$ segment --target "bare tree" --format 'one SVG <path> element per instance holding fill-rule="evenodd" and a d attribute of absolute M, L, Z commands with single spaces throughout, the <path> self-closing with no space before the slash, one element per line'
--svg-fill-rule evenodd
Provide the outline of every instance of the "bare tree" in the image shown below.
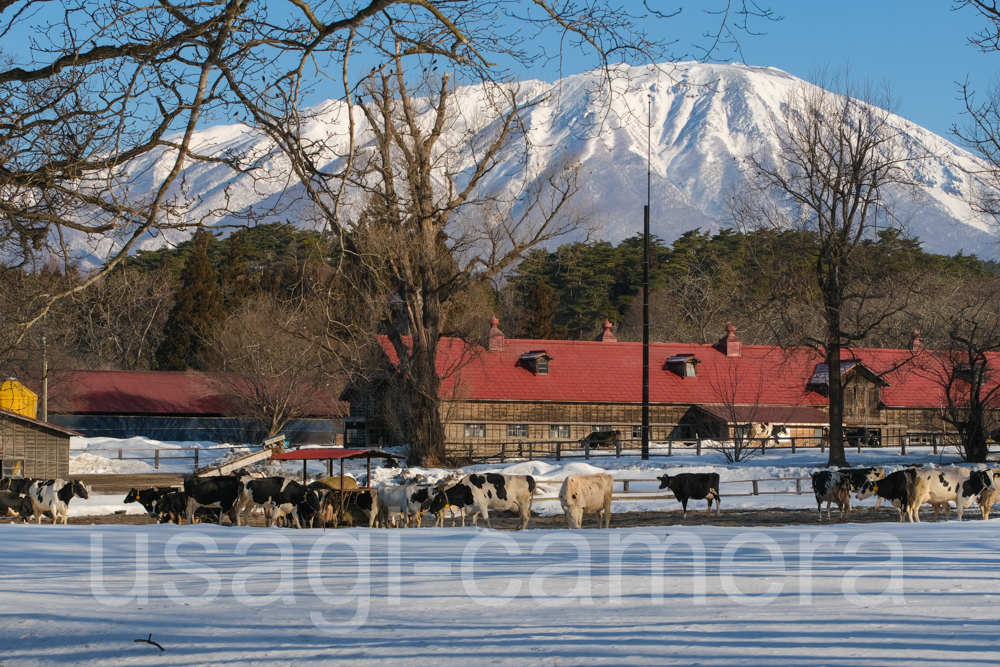
<path fill-rule="evenodd" d="M 845 75 L 828 89 L 806 84 L 792 91 L 773 127 L 776 149 L 772 153 L 764 143 L 745 158 L 749 169 L 747 189 L 730 197 L 727 213 L 743 231 L 766 229 L 796 229 L 809 232 L 816 240 L 815 249 L 804 248 L 811 265 L 807 274 L 791 272 L 777 276 L 769 305 L 777 315 L 783 344 L 811 346 L 821 351 L 829 368 L 830 466 L 847 466 L 843 437 L 844 397 L 841 370 L 841 350 L 865 339 L 871 329 L 906 308 L 912 284 L 911 277 L 897 274 L 871 247 L 879 229 L 904 227 L 893 213 L 893 202 L 901 190 L 911 190 L 917 186 L 908 168 L 924 156 L 914 155 L 893 123 L 891 97 L 867 87 L 856 92 Z M 800 319 L 801 308 L 810 308 L 810 301 L 821 303 L 819 329 L 807 330 Z M 775 267 L 774 261 L 760 261 L 757 265 Z"/>
<path fill-rule="evenodd" d="M 948 292 L 950 298 L 938 300 L 934 313 L 925 316 L 923 334 L 918 339 L 911 371 L 929 379 L 938 386 L 941 402 L 939 418 L 953 426 L 960 436 L 964 459 L 973 462 L 986 462 L 989 451 L 988 441 L 1000 425 L 1000 381 L 997 376 L 1000 354 L 1000 285 L 995 281 L 968 283 Z"/>
<path fill-rule="evenodd" d="M 340 416 L 337 398 L 343 388 L 324 349 L 300 333 L 305 323 L 299 308 L 278 301 L 272 297 L 262 297 L 245 306 L 233 314 L 210 334 L 206 342 L 205 365 L 219 372 L 211 374 L 212 381 L 228 400 L 241 408 L 241 412 L 247 419 L 260 425 L 268 437 L 277 434 L 291 421 L 306 416 L 324 416 L 331 419 Z"/>

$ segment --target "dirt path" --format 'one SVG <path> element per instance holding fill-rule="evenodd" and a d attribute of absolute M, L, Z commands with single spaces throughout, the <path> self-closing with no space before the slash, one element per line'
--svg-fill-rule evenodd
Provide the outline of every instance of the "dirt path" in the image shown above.
<path fill-rule="evenodd" d="M 818 522 L 816 511 L 797 509 L 768 509 L 764 510 L 725 510 L 718 516 L 707 516 L 705 512 L 689 512 L 685 519 L 680 511 L 615 513 L 612 517 L 611 526 L 617 528 L 712 525 L 732 527 L 756 527 L 798 525 L 814 526 L 836 524 L 838 515 L 835 508 L 832 522 Z M 145 525 L 155 523 L 145 515 L 97 515 L 99 516 L 71 517 L 69 523 L 75 525 Z M 873 509 L 868 507 L 854 510 L 850 515 L 849 521 L 854 523 L 898 522 L 898 512 L 894 509 Z M 529 524 L 529 529 L 563 529 L 567 527 L 565 517 L 559 516 L 533 516 Z M 515 530 L 519 521 L 514 513 L 491 513 L 492 528 L 503 530 Z M 587 515 L 584 522 L 585 529 L 597 528 L 597 522 L 593 515 Z M 979 512 L 971 509 L 965 513 L 965 519 L 973 521 L 982 520 Z M 255 515 L 250 518 L 250 526 L 263 526 L 262 519 Z M 932 512 L 927 507 L 922 518 L 925 522 L 932 520 Z M 425 517 L 423 523 L 424 528 L 433 525 L 433 519 Z M 445 526 L 452 526 L 449 519 Z"/>

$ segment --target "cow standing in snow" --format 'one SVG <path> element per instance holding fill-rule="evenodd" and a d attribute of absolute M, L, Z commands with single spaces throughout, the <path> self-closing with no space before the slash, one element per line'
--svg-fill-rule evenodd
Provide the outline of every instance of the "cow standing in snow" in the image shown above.
<path fill-rule="evenodd" d="M 614 478 L 607 473 L 589 475 L 577 474 L 568 476 L 564 481 L 559 492 L 560 505 L 564 511 L 569 529 L 578 529 L 582 527 L 583 514 L 588 513 L 596 513 L 598 517 L 598 528 L 610 528 L 611 506 Z"/>
<path fill-rule="evenodd" d="M 74 497 L 89 499 L 89 493 L 83 484 L 77 480 L 69 481 L 57 479 L 43 481 L 37 481 L 29 488 L 28 496 L 31 500 L 34 515 L 40 525 L 43 512 L 48 511 L 52 513 L 54 525 L 58 523 L 61 516 L 62 522 L 66 526 L 69 502 Z"/>
<path fill-rule="evenodd" d="M 820 521 L 822 521 L 822 503 L 827 502 L 827 521 L 831 520 L 831 512 L 832 504 L 837 504 L 840 511 L 839 522 L 843 522 L 850 511 L 850 497 L 851 485 L 850 476 L 846 473 L 831 471 L 821 471 L 811 474 L 813 490 L 818 506 Z"/>
<path fill-rule="evenodd" d="M 720 477 L 718 473 L 684 473 L 673 476 L 663 475 L 657 478 L 660 482 L 659 489 L 669 488 L 677 500 L 681 502 L 683 510 L 682 518 L 686 518 L 688 499 L 707 500 L 708 504 L 707 512 L 711 513 L 713 499 L 716 504 L 716 516 L 718 516 L 721 506 L 721 496 L 718 490 L 720 485 Z"/>
<path fill-rule="evenodd" d="M 534 478 L 528 475 L 504 475 L 493 473 L 467 475 L 455 486 L 437 492 L 428 508 L 431 513 L 437 514 L 450 506 L 462 509 L 469 508 L 473 513 L 473 526 L 477 525 L 478 515 L 482 514 L 488 527 L 492 528 L 489 518 L 488 510 L 517 510 L 521 518 L 517 530 L 526 529 L 530 516 L 531 504 L 536 485 Z"/>

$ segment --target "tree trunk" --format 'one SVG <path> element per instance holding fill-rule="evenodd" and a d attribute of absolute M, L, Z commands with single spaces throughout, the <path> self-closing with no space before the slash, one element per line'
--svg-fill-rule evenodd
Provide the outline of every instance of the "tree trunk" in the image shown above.
<path fill-rule="evenodd" d="M 967 462 L 982 463 L 987 462 L 988 448 L 988 439 L 984 421 L 984 415 L 981 407 L 975 405 L 969 409 L 968 419 L 965 423 L 962 435 L 965 447 L 965 458 Z"/>
<path fill-rule="evenodd" d="M 839 334 L 840 326 L 839 308 L 828 308 L 828 332 L 826 348 L 826 362 L 828 366 L 829 418 L 829 450 L 828 467 L 850 467 L 845 456 L 843 423 L 844 413 L 844 393 L 841 372 L 841 342 Z"/>

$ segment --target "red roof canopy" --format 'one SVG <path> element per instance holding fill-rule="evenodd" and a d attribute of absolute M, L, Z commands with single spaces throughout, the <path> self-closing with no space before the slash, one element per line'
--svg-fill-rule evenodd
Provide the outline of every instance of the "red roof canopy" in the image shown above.
<path fill-rule="evenodd" d="M 378 450 L 368 450 L 333 448 L 305 448 L 284 452 L 271 456 L 269 460 L 319 460 L 340 459 L 383 458 L 403 458 Z"/>

